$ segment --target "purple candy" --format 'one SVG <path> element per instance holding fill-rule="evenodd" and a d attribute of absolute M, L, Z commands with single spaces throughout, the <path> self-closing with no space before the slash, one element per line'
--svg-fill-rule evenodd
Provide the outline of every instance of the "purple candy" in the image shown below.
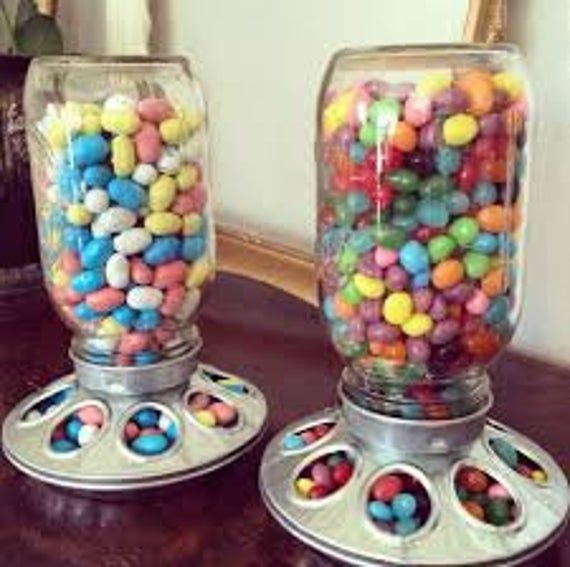
<path fill-rule="evenodd" d="M 495 90 L 494 93 L 493 109 L 495 112 L 499 112 L 503 110 L 508 107 L 510 103 L 510 99 L 508 93 L 505 91 L 499 90 Z"/>
<path fill-rule="evenodd" d="M 473 291 L 473 285 L 465 282 L 462 282 L 445 291 L 443 294 L 446 300 L 450 302 L 450 303 L 459 304 L 465 303 L 469 298 Z"/>
<path fill-rule="evenodd" d="M 419 174 L 420 176 L 425 177 L 431 174 L 434 170 L 434 164 L 433 153 L 429 150 L 416 150 L 406 155 L 406 164 L 407 168 L 412 170 Z"/>
<path fill-rule="evenodd" d="M 413 291 L 413 299 L 415 311 L 421 313 L 425 313 L 429 310 L 432 303 L 434 294 L 432 290 L 428 288 L 424 288 Z"/>
<path fill-rule="evenodd" d="M 459 322 L 453 319 L 447 319 L 437 323 L 432 331 L 430 339 L 433 345 L 442 345 L 448 343 L 456 337 L 460 330 L 460 326 Z"/>
<path fill-rule="evenodd" d="M 354 139 L 354 135 L 352 130 L 349 126 L 345 126 L 340 129 L 336 135 L 336 142 L 341 150 L 341 148 L 346 152 L 348 152 L 352 144 Z"/>
<path fill-rule="evenodd" d="M 401 291 L 407 286 L 409 279 L 407 272 L 399 265 L 392 265 L 386 270 L 385 279 L 385 283 L 389 290 L 394 291 Z"/>
<path fill-rule="evenodd" d="M 427 124 L 421 128 L 420 132 L 419 141 L 419 147 L 425 150 L 431 150 L 435 149 L 438 144 L 439 137 L 439 127 L 436 121 L 432 121 Z"/>
<path fill-rule="evenodd" d="M 429 311 L 429 315 L 436 321 L 440 321 L 446 318 L 447 314 L 447 303 L 442 295 L 437 295 L 435 298 Z"/>
<path fill-rule="evenodd" d="M 315 463 L 311 468 L 311 476 L 314 482 L 318 485 L 328 488 L 332 487 L 333 483 L 332 474 L 329 468 L 323 463 Z"/>
<path fill-rule="evenodd" d="M 486 115 L 480 118 L 479 125 L 479 129 L 482 136 L 487 137 L 491 137 L 499 135 L 503 129 L 503 122 L 500 114 L 495 113 Z"/>
<path fill-rule="evenodd" d="M 429 345 L 424 339 L 418 338 L 408 338 L 406 342 L 406 346 L 407 356 L 409 361 L 415 363 L 425 363 L 430 358 L 431 350 Z"/>
<path fill-rule="evenodd" d="M 376 300 L 363 300 L 359 305 L 358 310 L 359 314 L 363 321 L 367 323 L 373 323 L 377 322 L 380 318 L 380 302 Z"/>
<path fill-rule="evenodd" d="M 380 342 L 385 344 L 389 344 L 393 343 L 399 339 L 401 333 L 398 327 L 393 326 L 387 323 L 375 323 L 368 326 L 367 333 L 367 337 L 370 342 Z"/>
<path fill-rule="evenodd" d="M 347 335 L 346 335 L 349 341 L 357 343 L 361 343 L 365 340 L 366 332 L 366 325 L 362 318 L 354 317 L 348 322 Z"/>
<path fill-rule="evenodd" d="M 454 114 L 463 112 L 469 106 L 469 100 L 466 94 L 461 90 L 453 88 L 449 88 L 435 96 L 434 100 L 434 104 L 437 114 Z"/>
<path fill-rule="evenodd" d="M 374 252 L 370 251 L 360 257 L 357 266 L 357 271 L 367 276 L 382 279 L 384 274 L 383 270 L 375 261 Z"/>

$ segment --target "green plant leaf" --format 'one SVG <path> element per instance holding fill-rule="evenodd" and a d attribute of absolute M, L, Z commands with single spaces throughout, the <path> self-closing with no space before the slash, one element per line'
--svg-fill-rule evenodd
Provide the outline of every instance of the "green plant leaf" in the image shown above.
<path fill-rule="evenodd" d="M 63 42 L 61 33 L 53 17 L 45 15 L 37 14 L 29 19 L 17 29 L 15 34 L 16 46 L 18 53 L 31 56 L 42 55 L 55 55 L 63 53 Z"/>
<path fill-rule="evenodd" d="M 16 15 L 15 28 L 17 29 L 22 26 L 25 22 L 34 16 L 38 14 L 37 8 L 34 0 L 20 0 L 18 4 L 17 14 Z"/>

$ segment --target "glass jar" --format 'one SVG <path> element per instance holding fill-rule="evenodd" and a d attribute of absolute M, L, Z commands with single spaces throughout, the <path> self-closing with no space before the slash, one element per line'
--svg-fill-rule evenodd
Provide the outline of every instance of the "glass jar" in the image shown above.
<path fill-rule="evenodd" d="M 321 306 L 335 347 L 347 363 L 343 384 L 349 395 L 368 408 L 401 418 L 446 419 L 468 414 L 488 404 L 490 399 L 486 369 L 511 339 L 520 313 L 528 152 L 529 90 L 524 63 L 518 50 L 510 46 L 440 45 L 345 50 L 334 55 L 324 79 L 318 110 L 317 158 L 319 188 L 318 245 Z"/>
<path fill-rule="evenodd" d="M 43 57 L 32 61 L 25 88 L 26 124 L 36 208 L 43 273 L 48 292 L 64 322 L 73 330 L 72 354 L 86 361 L 106 365 L 147 365 L 184 354 L 194 347 L 198 339 L 192 326 L 205 284 L 214 276 L 214 236 L 207 175 L 206 116 L 202 91 L 183 58 L 111 57 L 107 58 Z"/>

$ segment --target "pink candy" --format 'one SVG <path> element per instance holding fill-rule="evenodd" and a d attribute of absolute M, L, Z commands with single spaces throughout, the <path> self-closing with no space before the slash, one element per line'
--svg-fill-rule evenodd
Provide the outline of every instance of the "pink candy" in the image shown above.
<path fill-rule="evenodd" d="M 490 486 L 487 493 L 490 499 L 507 499 L 511 497 L 510 493 L 507 490 L 503 485 L 497 483 Z"/>
<path fill-rule="evenodd" d="M 184 281 L 186 274 L 186 264 L 184 261 L 178 260 L 161 265 L 156 268 L 154 274 L 153 286 L 162 289 Z"/>
<path fill-rule="evenodd" d="M 165 294 L 163 302 L 160 308 L 161 314 L 165 316 L 173 316 L 181 306 L 184 301 L 186 291 L 184 285 L 175 285 L 168 288 Z"/>
<path fill-rule="evenodd" d="M 88 306 L 95 311 L 102 313 L 110 310 L 121 305 L 125 302 L 125 295 L 123 291 L 109 287 L 102 288 L 103 289 L 87 294 L 85 301 Z"/>
<path fill-rule="evenodd" d="M 155 123 L 159 123 L 173 116 L 174 112 L 172 107 L 168 101 L 163 98 L 149 97 L 138 102 L 137 110 L 141 118 L 145 121 Z"/>
<path fill-rule="evenodd" d="M 150 340 L 150 336 L 148 333 L 140 332 L 125 333 L 121 338 L 118 348 L 119 353 L 126 355 L 132 355 L 145 349 L 149 346 Z"/>
<path fill-rule="evenodd" d="M 145 263 L 141 259 L 137 258 L 133 258 L 130 264 L 131 278 L 133 282 L 142 285 L 149 285 L 153 280 L 153 270 Z"/>
<path fill-rule="evenodd" d="M 61 253 L 61 255 L 59 260 L 62 270 L 69 275 L 75 275 L 81 271 L 81 265 L 79 257 L 77 253 L 67 250 Z"/>
<path fill-rule="evenodd" d="M 432 108 L 431 101 L 427 98 L 416 96 L 414 96 L 407 99 L 404 108 L 404 119 L 410 124 L 416 127 L 420 127 L 428 123 L 432 117 Z"/>
<path fill-rule="evenodd" d="M 76 414 L 79 420 L 85 424 L 94 425 L 99 427 L 103 425 L 104 419 L 104 415 L 102 411 L 99 407 L 92 405 L 88 405 L 90 406 L 85 406 L 77 410 Z"/>
<path fill-rule="evenodd" d="M 480 289 L 476 289 L 473 293 L 471 297 L 465 304 L 466 310 L 470 313 L 474 315 L 481 315 L 485 313 L 490 305 L 490 301 L 486 294 Z"/>
<path fill-rule="evenodd" d="M 384 248 L 377 246 L 375 253 L 375 262 L 382 268 L 386 268 L 396 263 L 398 259 L 398 252 L 394 250 Z"/>
<path fill-rule="evenodd" d="M 134 138 L 136 153 L 140 162 L 149 163 L 157 162 L 160 157 L 162 149 L 162 143 L 160 134 L 157 128 L 152 124 L 148 123 L 144 123 Z"/>

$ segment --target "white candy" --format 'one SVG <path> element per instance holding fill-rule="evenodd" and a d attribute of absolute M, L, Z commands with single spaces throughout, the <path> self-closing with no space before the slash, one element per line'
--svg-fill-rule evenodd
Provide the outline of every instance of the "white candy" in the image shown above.
<path fill-rule="evenodd" d="M 136 167 L 132 175 L 132 179 L 136 182 L 143 186 L 147 186 L 153 183 L 158 177 L 158 173 L 156 169 L 153 165 L 146 163 L 139 163 Z"/>
<path fill-rule="evenodd" d="M 139 253 L 146 249 L 152 243 L 152 236 L 148 230 L 144 228 L 130 228 L 114 238 L 114 248 L 123 255 L 131 255 Z"/>
<path fill-rule="evenodd" d="M 41 419 L 42 415 L 38 410 L 31 410 L 26 413 L 24 417 L 24 421 L 27 422 L 32 422 Z"/>
<path fill-rule="evenodd" d="M 106 264 L 105 271 L 106 280 L 111 287 L 117 289 L 123 289 L 127 287 L 129 283 L 129 263 L 127 259 L 123 254 L 115 253 L 109 259 Z"/>
<path fill-rule="evenodd" d="M 136 101 L 131 97 L 127 95 L 118 93 L 119 94 L 114 94 L 107 98 L 104 103 L 103 108 L 104 111 L 121 112 L 126 111 L 130 111 L 134 110 L 136 105 Z"/>
<path fill-rule="evenodd" d="M 197 309 L 200 303 L 201 297 L 201 293 L 199 289 L 194 288 L 187 291 L 185 297 L 184 301 L 174 316 L 174 318 L 180 321 L 187 321 L 191 316 Z"/>
<path fill-rule="evenodd" d="M 204 140 L 200 139 L 200 136 L 195 135 L 191 138 L 180 147 L 181 157 L 184 162 L 188 162 L 197 161 L 201 157 L 203 150 L 204 144 Z"/>
<path fill-rule="evenodd" d="M 162 431 L 166 432 L 173 422 L 172 422 L 171 418 L 164 413 L 162 413 L 160 417 L 158 422 L 158 426 Z"/>
<path fill-rule="evenodd" d="M 163 294 L 161 290 L 148 286 L 139 286 L 131 289 L 127 294 L 126 301 L 131 308 L 139 310 L 150 309 L 156 309 L 161 305 L 163 298 Z"/>
<path fill-rule="evenodd" d="M 90 442 L 99 431 L 99 427 L 93 424 L 85 424 L 79 429 L 77 437 L 77 441 L 79 446 L 83 446 Z"/>
<path fill-rule="evenodd" d="M 91 230 L 94 237 L 101 237 L 108 236 L 114 233 L 120 233 L 132 227 L 136 224 L 137 218 L 136 214 L 132 211 L 121 207 L 111 207 L 102 213 L 92 224 Z"/>
<path fill-rule="evenodd" d="M 106 334 L 108 335 L 94 337 L 94 336 L 86 337 L 86 346 L 89 350 L 94 351 L 105 354 L 111 354 L 115 352 L 116 348 L 119 343 L 121 339 L 121 335 L 110 335 Z"/>
<path fill-rule="evenodd" d="M 157 163 L 157 167 L 160 172 L 168 174 L 174 174 L 178 172 L 182 163 L 182 158 L 179 150 L 171 146 L 168 146 L 163 149 L 160 157 Z"/>
<path fill-rule="evenodd" d="M 87 210 L 94 214 L 98 214 L 103 212 L 108 209 L 109 205 L 109 196 L 106 190 L 99 188 L 93 188 L 86 193 L 84 199 L 84 204 Z"/>

